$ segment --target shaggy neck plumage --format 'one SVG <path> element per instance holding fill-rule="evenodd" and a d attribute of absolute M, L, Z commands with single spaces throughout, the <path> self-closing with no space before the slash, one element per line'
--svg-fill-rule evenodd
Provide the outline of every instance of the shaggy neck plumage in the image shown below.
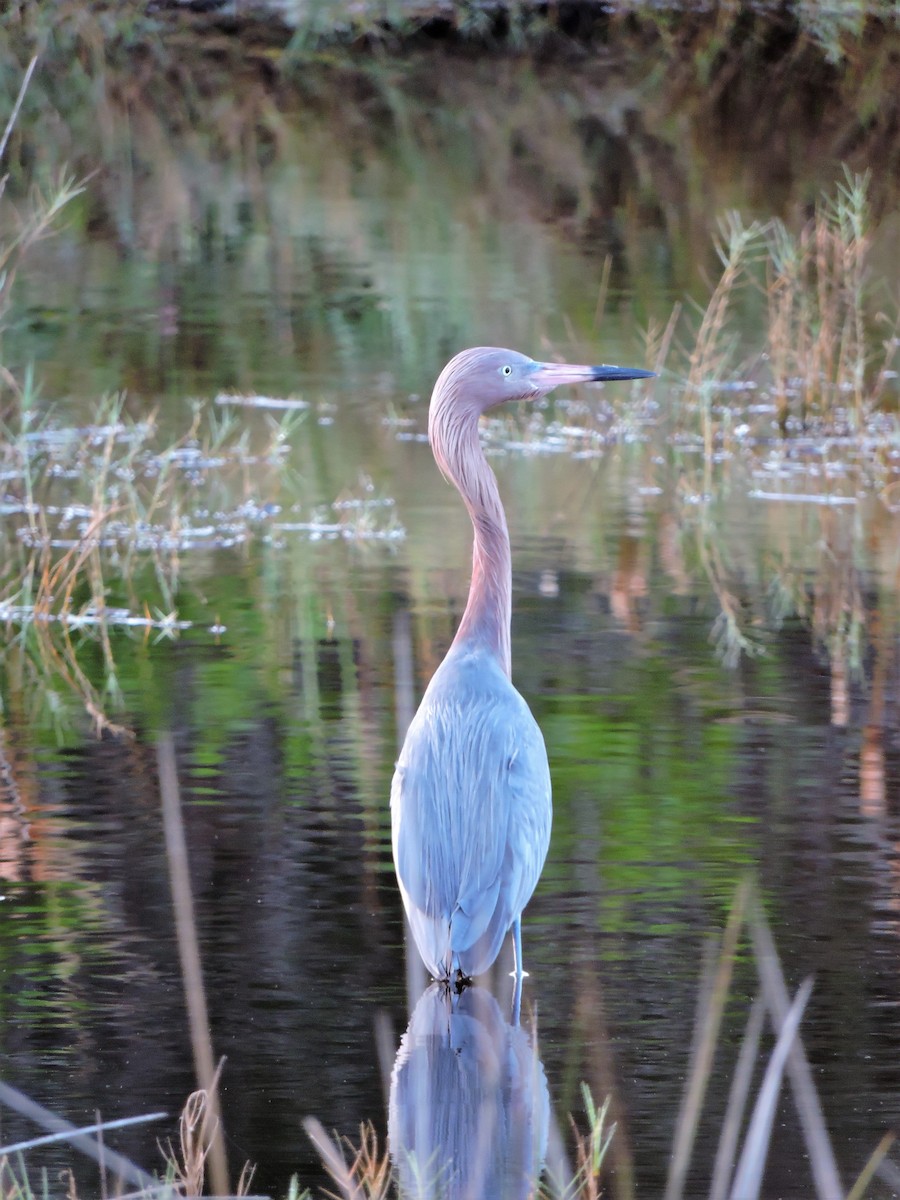
<path fill-rule="evenodd" d="M 454 645 L 471 642 L 487 648 L 495 655 L 506 675 L 510 675 L 511 557 L 507 524 L 495 477 L 484 456 L 478 433 L 478 408 L 448 395 L 445 403 L 433 404 L 429 418 L 429 434 L 434 455 L 444 475 L 460 491 L 473 525 L 474 537 L 472 577 L 466 608 L 454 640 Z"/>

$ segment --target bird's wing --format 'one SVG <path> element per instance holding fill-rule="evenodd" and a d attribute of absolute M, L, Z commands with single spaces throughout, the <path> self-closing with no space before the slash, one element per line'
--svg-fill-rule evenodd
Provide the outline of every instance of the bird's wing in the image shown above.
<path fill-rule="evenodd" d="M 410 729 L 397 766 L 392 793 L 395 864 L 408 900 L 428 918 L 453 922 L 454 949 L 476 942 L 491 922 L 502 924 L 501 937 L 530 897 L 543 865 L 550 834 L 550 778 L 542 735 L 526 704 L 500 670 L 485 670 L 483 663 L 469 664 L 441 678 L 436 676 Z"/>

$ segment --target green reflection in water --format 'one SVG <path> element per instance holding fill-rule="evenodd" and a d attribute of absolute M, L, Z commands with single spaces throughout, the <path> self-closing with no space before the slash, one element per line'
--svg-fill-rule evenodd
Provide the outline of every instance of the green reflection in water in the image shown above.
<path fill-rule="evenodd" d="M 99 144 L 94 114 L 72 113 L 88 168 L 103 160 L 105 174 L 72 212 L 71 226 L 23 272 L 4 349 L 12 369 L 37 359 L 47 399 L 62 399 L 63 421 L 88 424 L 100 390 L 126 386 L 135 415 L 158 402 L 165 434 L 180 437 L 191 418 L 188 398 L 230 388 L 300 394 L 312 404 L 286 466 L 269 477 L 229 475 L 215 503 L 230 509 L 246 495 L 281 507 L 241 549 L 184 553 L 176 591 L 179 614 L 197 626 L 179 641 L 112 634 L 116 684 L 137 744 L 88 742 L 78 693 L 27 635 L 10 641 L 0 669 L 5 765 L 0 813 L 16 832 L 50 794 L 34 762 L 52 763 L 65 777 L 70 827 L 11 837 L 3 868 L 38 875 L 30 853 L 38 846 L 49 877 L 28 886 L 24 925 L 4 924 L 10 973 L 26 982 L 9 1018 L 33 1032 L 44 985 L 89 960 L 94 936 L 118 955 L 121 920 L 148 985 L 130 1012 L 111 1013 L 100 987 L 85 994 L 96 1018 L 86 1056 L 104 1063 L 104 1021 L 143 1042 L 182 1025 L 175 978 L 152 947 L 169 918 L 156 824 L 130 829 L 142 781 L 155 805 L 146 743 L 166 725 L 180 730 L 203 928 L 221 1014 L 218 1036 L 252 1048 L 251 1097 L 278 1083 L 289 1097 L 301 1064 L 318 1081 L 329 1036 L 359 1053 L 371 1014 L 352 1009 L 358 979 L 400 975 L 400 932 L 388 853 L 386 800 L 397 734 L 395 624 L 408 614 L 416 697 L 448 642 L 464 601 L 471 538 L 464 514 L 419 441 L 430 381 L 459 342 L 494 340 L 552 354 L 560 346 L 627 361 L 639 341 L 634 312 L 663 317 L 711 257 L 710 228 L 726 201 L 750 211 L 792 210 L 816 192 L 821 169 L 785 171 L 783 138 L 734 172 L 701 94 L 680 110 L 629 110 L 630 137 L 613 136 L 606 110 L 621 110 L 635 76 L 598 84 L 596 63 L 581 73 L 506 61 L 500 67 L 451 63 L 416 100 L 421 76 L 390 65 L 348 105 L 345 76 L 314 71 L 319 105 L 277 95 L 259 79 L 220 109 L 239 133 L 224 156 L 208 123 L 171 131 L 163 114 L 106 94 L 109 141 Z M 735 429 L 754 397 L 735 398 L 721 460 L 705 473 L 696 422 L 678 442 L 679 396 L 663 384 L 655 408 L 626 391 L 563 402 L 487 429 L 515 536 L 514 677 L 537 712 L 551 751 L 556 802 L 552 858 L 526 921 L 526 954 L 536 960 L 551 1044 L 575 1059 L 597 1039 L 571 1032 L 567 1002 L 608 980 L 617 1027 L 634 1035 L 630 1060 L 656 1081 L 635 1107 L 635 1138 L 653 1172 L 679 1092 L 673 1043 L 689 1027 L 698 941 L 720 918 L 743 867 L 758 864 L 799 964 L 839 945 L 822 987 L 833 1038 L 816 1025 L 833 1078 L 829 1112 L 862 1144 L 872 1124 L 853 1088 L 884 1101 L 889 1089 L 852 1075 L 862 1059 L 888 1061 L 897 1040 L 882 1016 L 896 1000 L 896 746 L 897 517 L 889 494 L 835 507 L 747 496 L 796 488 L 796 459 L 772 430 L 743 458 Z M 394 505 L 407 540 L 387 545 L 274 530 L 280 518 L 343 520 L 333 501 L 369 494 L 361 473 Z M 379 1090 L 342 1059 L 323 1093 L 374 1113 Z M 109 658 L 87 632 L 76 639 L 76 661 L 97 694 L 109 697 Z M 838 498 L 853 499 L 857 475 L 841 476 L 843 451 L 805 448 Z M 108 891 L 96 897 L 94 803 L 111 842 Z M 309 1023 L 273 1047 L 256 1026 L 297 1011 Z M 157 595 L 143 565 L 109 603 Z M 777 121 L 748 73 L 740 81 L 745 109 Z M 599 331 L 593 321 L 607 252 L 612 256 L 611 296 Z M 327 1022 L 306 1008 L 312 976 L 325 986 Z M 137 1079 L 117 1064 L 143 1101 L 173 1078 Z M 863 979 L 884 990 L 889 1006 L 866 1010 Z M 761 126 L 735 118 L 726 128 L 752 143 Z M 241 413 L 241 422 L 258 432 L 266 417 Z M 551 422 L 588 431 L 553 435 Z M 850 1013 L 859 1043 L 842 1036 Z M 635 977 L 653 997 L 630 995 Z"/>

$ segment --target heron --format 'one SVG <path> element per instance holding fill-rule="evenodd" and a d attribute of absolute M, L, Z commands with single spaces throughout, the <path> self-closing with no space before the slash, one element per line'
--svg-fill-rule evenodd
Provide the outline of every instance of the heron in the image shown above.
<path fill-rule="evenodd" d="M 511 554 L 508 527 L 495 476 L 484 455 L 478 431 L 480 415 L 504 403 L 539 399 L 560 385 L 649 378 L 654 372 L 608 365 L 590 366 L 537 361 L 523 354 L 498 347 L 476 347 L 457 353 L 439 375 L 430 401 L 428 431 L 433 455 L 444 477 L 459 491 L 472 523 L 474 537 L 471 582 L 464 612 L 449 650 L 432 677 L 407 732 L 394 772 L 391 792 L 392 850 L 400 893 L 419 954 L 435 979 L 462 985 L 494 964 L 507 933 L 512 930 L 516 986 L 520 989 L 523 976 L 521 918 L 542 871 L 549 844 L 552 817 L 551 784 L 547 754 L 541 731 L 525 700 L 511 683 Z"/>

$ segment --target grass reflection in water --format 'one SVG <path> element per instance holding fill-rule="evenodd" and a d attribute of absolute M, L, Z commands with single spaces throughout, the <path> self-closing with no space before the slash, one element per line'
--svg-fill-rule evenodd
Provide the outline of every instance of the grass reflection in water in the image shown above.
<path fill-rule="evenodd" d="M 35 242 L 20 267 L 4 330 L 2 501 L 0 806 L 5 890 L 23 918 L 3 922 L 4 960 L 24 986 L 3 1001 L 28 1053 L 3 1052 L 26 1066 L 58 1022 L 112 1078 L 133 1078 L 107 1044 L 182 1027 L 167 1005 L 165 877 L 147 747 L 170 722 L 180 729 L 201 925 L 233 1079 L 229 1120 L 267 1149 L 282 1179 L 297 1165 L 296 1077 L 322 1079 L 322 1123 L 347 1129 L 377 1111 L 378 1084 L 333 1051 L 330 1035 L 360 1050 L 372 1008 L 315 1024 L 309 977 L 339 980 L 345 1002 L 362 961 L 367 981 L 400 970 L 398 912 L 387 878 L 385 806 L 403 669 L 415 695 L 449 639 L 465 588 L 466 535 L 424 470 L 422 385 L 455 342 L 485 328 L 541 356 L 629 355 L 638 312 L 655 293 L 644 360 L 669 372 L 663 386 L 611 401 L 586 392 L 482 430 L 519 538 L 514 600 L 518 682 L 547 732 L 559 805 L 548 876 L 534 903 L 541 1048 L 557 1112 L 580 1111 L 580 1080 L 611 1101 L 613 1195 L 664 1172 L 683 1083 L 701 931 L 721 925 L 738 875 L 756 866 L 792 982 L 817 970 L 802 1029 L 846 1177 L 859 1176 L 895 1087 L 896 883 L 898 464 L 894 310 L 876 286 L 891 264 L 862 179 L 850 175 L 802 219 L 790 192 L 780 224 L 727 221 L 722 281 L 668 320 L 672 294 L 701 291 L 690 262 L 715 264 L 707 207 L 715 168 L 687 172 L 691 203 L 665 208 L 692 236 L 672 239 L 671 271 L 628 276 L 661 235 L 637 222 L 630 159 L 614 171 L 602 137 L 605 191 L 579 166 L 574 191 L 546 189 L 570 230 L 562 237 L 514 156 L 472 151 L 466 111 L 443 109 L 453 152 L 421 157 L 427 110 L 394 96 L 412 139 L 387 153 L 351 137 L 357 167 L 334 153 L 334 128 L 295 122 L 260 82 L 220 107 L 239 132 L 239 164 L 198 171 L 209 126 L 170 142 L 163 116 L 103 94 L 113 135 L 84 170 L 106 155 L 108 175 L 72 201 L 61 252 Z M 544 92 L 543 132 L 563 130 L 551 91 L 507 63 L 492 73 L 492 97 L 524 96 L 499 114 L 489 142 L 508 149 Z M 126 115 L 166 136 L 138 139 L 149 187 L 123 193 Z M 737 942 L 734 1003 L 719 999 L 726 1036 L 752 1012 L 746 941 Z M 170 1089 L 188 1057 L 160 1046 L 157 1077 L 148 1067 L 130 1094 Z M 294 1127 L 279 1143 L 254 1124 L 253 1099 L 274 1094 Z M 556 132 L 528 143 L 542 164 L 555 149 L 562 181 L 584 146 Z M 606 288 L 601 253 L 585 261 L 577 246 L 598 227 L 614 234 Z M 775 1141 L 771 1169 L 809 1189 L 805 1164 Z M 291 1025 L 291 1068 L 260 1025 L 282 1028 L 299 1009 L 313 1036 Z M 106 729 L 128 725 L 135 741 L 86 741 L 84 713 Z M 708 1082 L 708 1114 L 726 1112 L 722 1072 Z M 51 413 L 24 370 L 30 358 L 48 396 L 71 397 Z M 661 197 L 671 155 L 645 160 Z M 700 1117 L 698 1161 L 714 1166 L 715 1148 Z M 281 407 L 300 386 L 303 403 L 288 426 Z M 100 407 L 100 394 L 127 384 L 128 394 Z M 123 245 L 133 270 L 108 271 Z M 258 1006 L 237 1004 L 249 976 Z M 367 104 L 391 89 L 369 79 Z M 220 193 L 208 226 L 194 219 Z M 516 176 L 516 213 L 502 200 Z M 452 82 L 477 87 L 461 66 Z"/>

